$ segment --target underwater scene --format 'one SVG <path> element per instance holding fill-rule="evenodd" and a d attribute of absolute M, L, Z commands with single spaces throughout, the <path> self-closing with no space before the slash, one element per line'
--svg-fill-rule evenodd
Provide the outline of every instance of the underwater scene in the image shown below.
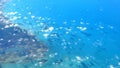
<path fill-rule="evenodd" d="M 118 0 L 0 0 L 0 68 L 120 68 L 120 1 Z"/>

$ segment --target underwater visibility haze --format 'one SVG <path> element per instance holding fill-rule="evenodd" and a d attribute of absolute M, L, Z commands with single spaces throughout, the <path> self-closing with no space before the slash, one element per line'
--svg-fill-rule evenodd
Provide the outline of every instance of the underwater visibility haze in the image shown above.
<path fill-rule="evenodd" d="M 120 1 L 118 0 L 0 0 L 0 68 L 120 68 L 120 15 Z"/>

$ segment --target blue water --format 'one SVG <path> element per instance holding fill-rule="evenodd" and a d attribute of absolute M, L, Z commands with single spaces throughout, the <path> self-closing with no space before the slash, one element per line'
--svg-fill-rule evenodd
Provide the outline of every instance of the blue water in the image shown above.
<path fill-rule="evenodd" d="M 119 29 L 120 23 L 120 1 L 118 0 L 67 0 L 62 0 L 58 1 L 52 0 L 33 0 L 29 1 L 25 0 L 12 0 L 7 2 L 6 2 L 3 9 L 3 13 L 13 24 L 17 24 L 20 28 L 26 30 L 30 35 L 34 35 L 36 39 L 45 44 L 48 48 L 49 49 L 46 56 L 47 61 L 41 65 L 39 61 L 35 62 L 16 63 L 8 64 L 10 63 L 0 64 L 5 68 L 120 68 L 120 51 L 119 53 L 120 47 L 120 36 L 119 38 L 120 32 L 120 27 Z"/>

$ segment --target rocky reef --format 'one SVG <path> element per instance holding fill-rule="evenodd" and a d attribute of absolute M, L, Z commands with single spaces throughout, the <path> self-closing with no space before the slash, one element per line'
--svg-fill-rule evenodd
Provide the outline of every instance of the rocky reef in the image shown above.
<path fill-rule="evenodd" d="M 40 41 L 41 40 L 35 39 L 37 38 L 33 35 L 30 35 L 26 30 L 22 29 L 16 24 L 9 23 L 11 22 L 7 19 L 9 18 L 4 17 L 4 15 L 0 14 L 0 63 L 18 63 L 32 61 L 41 61 L 44 57 L 45 59 L 45 54 L 47 53 L 48 49 L 45 43 Z"/>

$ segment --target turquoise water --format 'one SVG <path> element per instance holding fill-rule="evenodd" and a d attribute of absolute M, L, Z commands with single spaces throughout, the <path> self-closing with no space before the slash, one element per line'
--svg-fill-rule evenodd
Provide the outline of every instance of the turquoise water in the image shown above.
<path fill-rule="evenodd" d="M 62 0 L 58 1 L 50 0 L 33 0 L 29 1 L 25 0 L 24 1 L 20 0 L 13 0 L 6 2 L 4 5 L 3 11 L 3 15 L 7 17 L 10 22 L 10 23 L 15 24 L 22 30 L 23 30 L 27 31 L 28 35 L 33 36 L 35 37 L 33 38 L 43 43 L 48 49 L 43 57 L 42 56 L 43 60 L 40 61 L 32 58 L 30 61 L 18 63 L 18 62 L 21 58 L 20 56 L 18 61 L 11 63 L 12 62 L 2 63 L 1 64 L 1 68 L 120 68 L 120 51 L 119 53 L 120 47 L 120 41 L 119 43 L 120 37 L 119 38 L 120 32 L 120 27 L 119 29 L 120 23 L 120 4 L 119 6 L 120 1 L 118 0 L 110 0 L 112 1 L 105 0 L 107 1 L 101 0 L 90 0 L 92 1 L 86 0 Z M 38 44 L 34 44 L 37 45 L 35 46 L 31 45 L 34 43 L 30 43 L 28 47 L 28 51 L 32 46 L 33 49 L 30 49 L 34 51 L 33 56 L 35 52 L 35 55 L 39 56 L 38 52 L 34 49 L 39 49 L 37 46 L 39 46 Z M 9 47 L 10 49 L 13 48 L 13 49 L 16 47 Z M 41 59 L 41 57 L 37 57 L 37 59 Z M 32 41 L 27 41 L 28 43 Z M 22 37 L 20 36 L 20 38 L 24 38 Z"/>

